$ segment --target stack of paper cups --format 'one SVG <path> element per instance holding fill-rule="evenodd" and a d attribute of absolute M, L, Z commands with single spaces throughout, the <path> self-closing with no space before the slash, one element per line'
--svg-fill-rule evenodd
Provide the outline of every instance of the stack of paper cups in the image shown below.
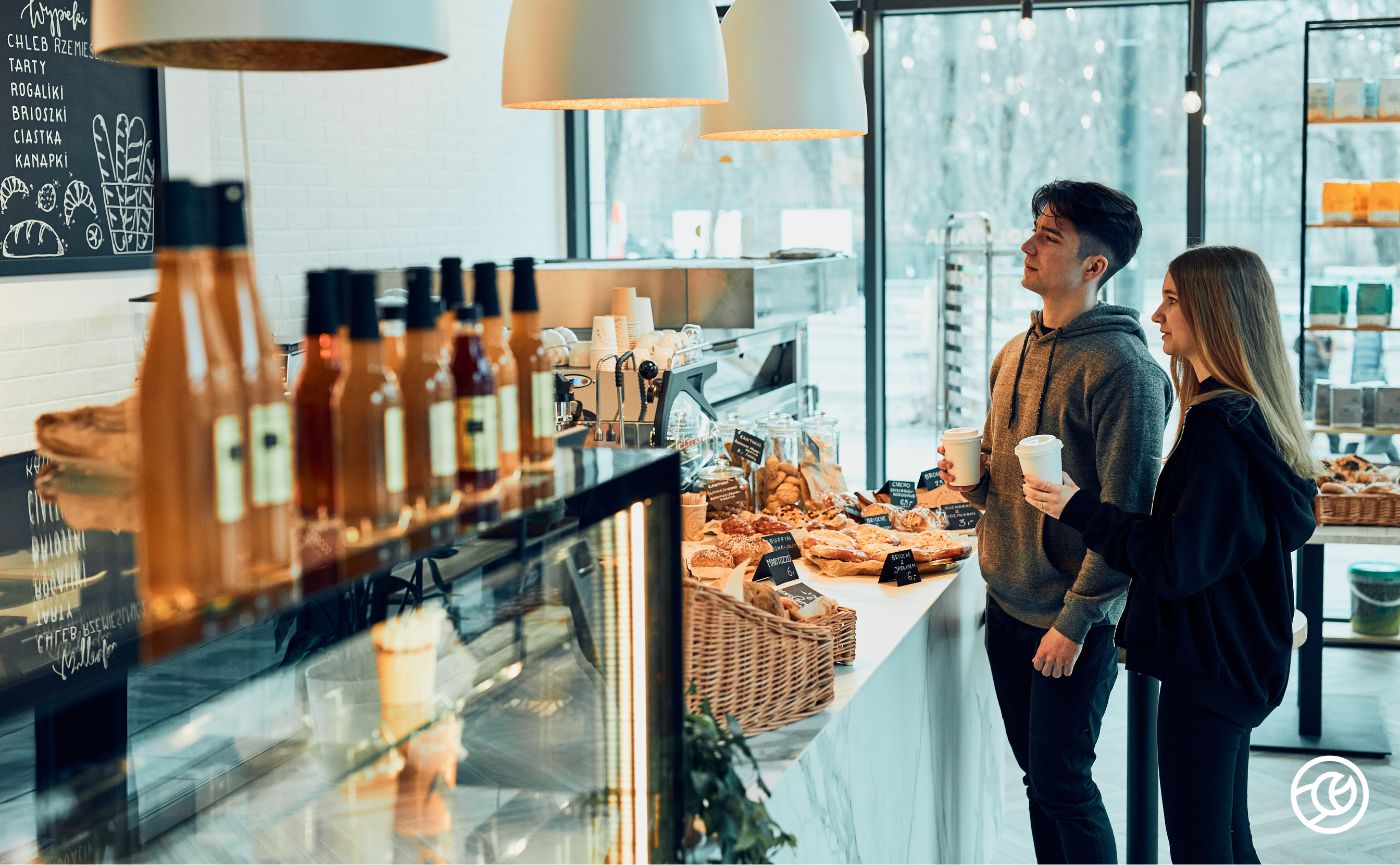
<path fill-rule="evenodd" d="M 589 367 L 597 370 L 605 358 L 615 357 L 618 353 L 618 318 L 610 316 L 594 316 L 592 338 L 589 355 Z M 602 364 L 602 369 L 611 370 L 615 368 L 615 360 L 609 360 Z"/>
<path fill-rule="evenodd" d="M 611 317 L 615 320 L 617 345 L 619 352 L 625 352 L 633 348 L 635 344 L 635 339 L 632 334 L 629 322 L 629 318 L 625 315 L 620 316 L 615 315 Z"/>
<path fill-rule="evenodd" d="M 632 304 L 637 296 L 635 287 L 614 287 L 613 291 L 611 311 L 612 316 L 630 316 L 632 312 Z"/>
<path fill-rule="evenodd" d="M 654 323 L 652 302 L 651 298 L 634 298 L 631 302 L 629 321 L 629 332 L 632 338 L 632 343 L 635 347 L 636 341 L 647 334 L 654 332 Z"/>

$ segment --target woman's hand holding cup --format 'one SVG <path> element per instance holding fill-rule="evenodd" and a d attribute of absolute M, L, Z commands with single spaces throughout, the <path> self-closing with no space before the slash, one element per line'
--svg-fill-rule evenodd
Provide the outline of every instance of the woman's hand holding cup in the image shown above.
<path fill-rule="evenodd" d="M 1058 485 L 1045 482 L 1026 475 L 1024 481 L 1023 490 L 1026 500 L 1031 506 L 1055 519 L 1059 518 L 1070 500 L 1080 489 L 1067 473 L 1062 473 L 1063 485 Z"/>

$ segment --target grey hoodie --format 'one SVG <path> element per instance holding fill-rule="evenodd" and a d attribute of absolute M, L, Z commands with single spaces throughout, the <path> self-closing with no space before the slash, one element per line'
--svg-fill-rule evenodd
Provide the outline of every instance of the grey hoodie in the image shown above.
<path fill-rule="evenodd" d="M 1130 512 L 1148 513 L 1161 463 L 1162 437 L 1172 401 L 1170 380 L 1149 354 L 1136 310 L 1102 303 L 1055 331 L 1043 331 L 1040 312 L 1034 312 L 1028 333 L 1005 344 L 991 367 L 991 405 L 984 431 L 983 450 L 989 454 L 989 467 L 979 487 L 965 496 L 985 512 L 978 528 L 980 566 L 991 596 L 1011 616 L 1034 627 L 1055 628 L 1076 642 L 1083 642 L 1091 626 L 1116 623 L 1123 610 L 1128 578 L 1109 568 L 1097 554 L 1087 551 L 1080 533 L 1042 514 L 1024 500 L 1022 471 L 1014 449 L 1021 439 L 1038 434 L 1055 434 L 1063 443 L 1063 468 L 1080 487 Z"/>

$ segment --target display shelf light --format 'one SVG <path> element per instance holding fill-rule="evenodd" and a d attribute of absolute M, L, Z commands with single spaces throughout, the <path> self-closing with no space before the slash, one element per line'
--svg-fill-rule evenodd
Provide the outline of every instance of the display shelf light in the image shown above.
<path fill-rule="evenodd" d="M 864 87 L 857 55 L 851 50 L 846 26 L 828 0 L 735 0 L 721 24 L 731 97 L 727 104 L 708 106 L 702 109 L 701 138 L 716 140 L 762 141 L 827 139 L 865 135 L 868 129 Z"/>
<path fill-rule="evenodd" d="M 1017 26 L 1018 36 L 1023 40 L 1031 40 L 1036 34 L 1036 24 L 1033 18 L 1033 0 L 1021 0 L 1020 7 L 1020 19 Z"/>
<path fill-rule="evenodd" d="M 867 17 L 864 9 L 858 6 L 853 12 L 852 19 L 851 44 L 856 53 L 863 56 L 869 52 L 871 46 L 866 26 Z"/>
<path fill-rule="evenodd" d="M 716 105 L 729 99 L 729 86 L 718 16 L 712 0 L 514 0 L 510 11 L 503 64 L 502 105 L 508 108 L 555 110 L 600 110 Z"/>
<path fill-rule="evenodd" d="M 1185 84 L 1185 91 L 1182 98 L 1182 108 L 1189 114 L 1199 113 L 1203 107 L 1203 100 L 1200 90 L 1199 78 L 1194 71 L 1187 74 Z"/>
<path fill-rule="evenodd" d="M 100 59 L 144 66 L 259 71 L 317 71 L 399 67 L 433 62 L 447 58 L 447 25 L 439 0 L 278 0 L 92 0 L 92 52 Z"/>

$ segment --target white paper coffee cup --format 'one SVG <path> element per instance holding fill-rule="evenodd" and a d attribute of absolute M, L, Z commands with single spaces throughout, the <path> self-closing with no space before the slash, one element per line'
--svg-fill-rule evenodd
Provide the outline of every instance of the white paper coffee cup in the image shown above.
<path fill-rule="evenodd" d="M 1063 483 L 1062 464 L 1062 454 L 1063 444 L 1056 436 L 1045 434 L 1025 438 L 1020 441 L 1015 449 L 1025 476 L 1044 482 L 1058 485 Z"/>
<path fill-rule="evenodd" d="M 637 296 L 635 287 L 614 287 L 612 292 L 611 315 L 616 316 L 632 316 L 632 302 Z"/>
<path fill-rule="evenodd" d="M 980 431 L 974 428 L 951 428 L 944 432 L 941 439 L 945 458 L 954 465 L 951 473 L 953 486 L 974 486 L 981 481 L 981 451 L 982 437 Z"/>

